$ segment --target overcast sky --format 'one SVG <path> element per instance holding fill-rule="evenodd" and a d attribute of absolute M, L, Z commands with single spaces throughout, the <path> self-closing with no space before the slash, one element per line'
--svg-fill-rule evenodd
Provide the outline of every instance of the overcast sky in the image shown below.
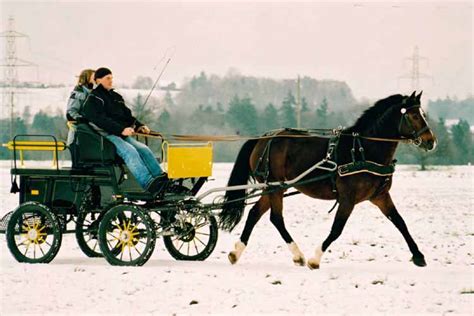
<path fill-rule="evenodd" d="M 410 75 L 411 63 L 403 59 L 412 55 L 415 46 L 419 47 L 420 54 L 428 59 L 421 61 L 420 71 L 433 77 L 421 81 L 421 87 L 430 98 L 450 96 L 466 97 L 473 89 L 473 3 L 369 3 L 365 2 L 313 3 L 261 3 L 201 3 L 113 2 L 97 1 L 86 2 L 6 2 L 2 0 L 0 4 L 2 31 L 6 29 L 8 16 L 15 16 L 15 30 L 29 35 L 29 40 L 18 39 L 17 56 L 38 64 L 39 80 L 47 82 L 73 84 L 77 73 L 83 68 L 105 66 L 112 68 L 116 82 L 129 84 L 139 75 L 157 76 L 159 69 L 152 70 L 165 54 L 172 55 L 172 60 L 163 77 L 164 82 L 179 81 L 203 71 L 225 75 L 231 67 L 243 74 L 279 78 L 295 78 L 298 74 L 320 79 L 344 80 L 349 84 L 357 98 L 363 97 L 376 98 L 399 92 L 406 93 L 410 90 L 410 79 L 397 80 L 399 76 Z M 36 79 L 35 72 L 20 71 L 20 80 Z"/>

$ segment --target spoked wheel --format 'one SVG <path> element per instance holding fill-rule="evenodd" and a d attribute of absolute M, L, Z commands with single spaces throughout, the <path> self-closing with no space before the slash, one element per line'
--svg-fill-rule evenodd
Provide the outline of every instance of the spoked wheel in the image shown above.
<path fill-rule="evenodd" d="M 75 233 L 76 239 L 80 248 L 85 255 L 89 257 L 101 257 L 103 256 L 100 250 L 98 239 L 99 222 L 103 215 L 101 210 L 99 209 L 100 205 L 100 188 L 93 186 L 87 191 L 79 208 L 78 216 L 76 220 L 76 226 Z"/>
<path fill-rule="evenodd" d="M 154 223 L 150 216 L 137 206 L 121 204 L 109 209 L 100 222 L 99 227 L 99 245 L 102 252 L 107 261 L 112 265 L 129 266 L 140 266 L 146 263 L 152 255 L 155 246 L 156 238 L 154 227 Z"/>
<path fill-rule="evenodd" d="M 89 212 L 85 211 L 79 214 L 76 220 L 76 227 L 75 232 L 77 241 L 80 248 L 85 255 L 89 257 L 101 257 L 103 256 L 100 250 L 98 238 L 99 225 L 102 214 L 98 211 L 93 211 Z"/>
<path fill-rule="evenodd" d="M 175 222 L 173 223 L 173 227 L 175 234 L 172 236 L 164 236 L 164 243 L 166 248 L 172 257 L 178 260 L 203 261 L 212 253 L 216 245 L 218 236 L 218 227 L 215 217 L 211 215 L 196 215 L 186 211 L 180 211 Z"/>
<path fill-rule="evenodd" d="M 55 214 L 46 206 L 36 202 L 28 202 L 19 206 L 13 213 L 8 223 L 6 233 L 7 244 L 10 251 L 14 257 L 18 262 L 33 263 L 48 263 L 52 261 L 57 254 L 61 245 L 62 235 L 58 220 Z"/>

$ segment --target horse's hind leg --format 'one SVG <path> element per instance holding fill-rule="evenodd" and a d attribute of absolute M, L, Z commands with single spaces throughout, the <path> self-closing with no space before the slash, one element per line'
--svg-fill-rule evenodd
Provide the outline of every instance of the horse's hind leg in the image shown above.
<path fill-rule="evenodd" d="M 320 264 L 321 258 L 324 252 L 325 252 L 332 242 L 336 240 L 341 234 L 346 223 L 348 219 L 351 214 L 354 207 L 354 203 L 347 201 L 341 201 L 336 214 L 330 233 L 321 246 L 316 249 L 315 253 L 315 257 L 308 260 L 308 267 L 311 269 L 318 269 Z"/>
<path fill-rule="evenodd" d="M 246 221 L 245 226 L 239 241 L 235 245 L 235 249 L 229 253 L 228 257 L 230 262 L 234 264 L 238 261 L 247 244 L 252 231 L 254 227 L 263 214 L 270 208 L 270 203 L 268 195 L 263 195 L 259 200 L 250 210 Z"/>
<path fill-rule="evenodd" d="M 406 241 L 413 256 L 413 261 L 415 265 L 420 266 L 426 266 L 424 255 L 419 251 L 418 247 L 415 242 L 411 236 L 405 223 L 403 219 L 396 209 L 389 193 L 387 193 L 371 199 L 372 203 L 379 207 L 382 212 L 397 228 L 401 233 Z"/>
<path fill-rule="evenodd" d="M 297 265 L 301 266 L 305 265 L 305 259 L 303 254 L 300 250 L 297 245 L 293 240 L 285 226 L 283 215 L 283 199 L 284 191 L 279 191 L 281 192 L 274 193 L 270 195 L 271 210 L 270 219 L 272 223 L 277 229 L 287 244 L 293 256 L 293 262 Z"/>

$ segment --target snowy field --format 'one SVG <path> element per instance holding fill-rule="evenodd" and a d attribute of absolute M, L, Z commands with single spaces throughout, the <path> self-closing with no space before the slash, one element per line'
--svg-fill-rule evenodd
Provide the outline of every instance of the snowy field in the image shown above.
<path fill-rule="evenodd" d="M 161 315 L 232 314 L 244 315 L 255 314 L 297 315 L 342 314 L 352 315 L 393 314 L 473 315 L 474 311 L 473 238 L 474 167 L 443 167 L 420 173 L 415 166 L 400 166 L 394 176 L 392 196 L 412 235 L 425 255 L 428 266 L 423 268 L 416 267 L 410 261 L 411 255 L 400 233 L 375 207 L 368 203 L 358 205 L 350 218 L 342 235 L 323 257 L 320 269 L 312 271 L 305 267 L 294 267 L 289 250 L 266 215 L 257 225 L 246 249 L 237 265 L 231 266 L 227 259 L 227 254 L 241 233 L 243 220 L 232 234 L 220 232 L 218 243 L 212 255 L 205 262 L 177 262 L 169 255 L 160 239 L 151 260 L 143 267 L 111 267 L 102 259 L 89 259 L 80 252 L 73 235 L 66 235 L 59 253 L 53 262 L 47 265 L 18 264 L 12 257 L 7 247 L 4 235 L 0 236 L 0 315 L 36 314 L 77 315 L 128 315 L 151 314 Z M 312 256 L 315 248 L 322 242 L 329 232 L 335 212 L 327 214 L 333 202 L 315 200 L 302 196 L 294 196 L 285 200 L 285 217 L 288 229 L 307 258 Z M 0 162 L 0 215 L 15 208 L 18 196 L 9 194 L 9 162 Z M 210 181 L 203 190 L 226 183 L 231 168 L 231 164 L 216 164 L 214 174 L 215 181 Z"/>

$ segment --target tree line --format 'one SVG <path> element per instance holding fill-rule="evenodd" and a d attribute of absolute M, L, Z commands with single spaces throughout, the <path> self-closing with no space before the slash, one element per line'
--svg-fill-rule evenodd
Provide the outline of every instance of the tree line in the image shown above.
<path fill-rule="evenodd" d="M 325 83 L 304 77 L 301 83 L 303 87 L 300 100 L 295 95 L 295 81 L 284 81 L 279 84 L 276 80 L 247 77 L 231 74 L 223 78 L 202 73 L 187 81 L 176 94 L 172 94 L 169 89 L 162 98 L 152 97 L 145 105 L 144 94 L 139 94 L 127 101 L 135 116 L 156 131 L 166 134 L 243 135 L 255 136 L 270 130 L 286 127 L 297 127 L 297 107 L 299 107 L 301 128 L 336 128 L 340 126 L 350 126 L 366 108 L 372 106 L 367 101 L 361 102 L 355 101 L 345 84 L 334 82 Z M 438 138 L 438 149 L 433 153 L 425 153 L 411 146 L 402 144 L 397 152 L 396 157 L 400 163 L 419 164 L 423 167 L 432 164 L 439 165 L 462 164 L 472 163 L 474 155 L 474 144 L 469 122 L 469 115 L 463 116 L 457 123 L 448 125 L 440 110 L 448 107 L 454 111 L 461 103 L 461 113 L 474 107 L 473 97 L 462 100 L 444 100 L 430 101 L 429 111 L 433 103 L 435 115 L 428 121 Z M 24 113 L 15 118 L 13 134 L 53 134 L 64 141 L 67 137 L 67 129 L 63 110 L 53 114 L 41 111 L 32 116 L 27 106 Z M 214 153 L 215 161 L 233 162 L 243 142 L 216 142 Z M 10 119 L 1 119 L 0 124 L 0 141 L 5 144 L 10 138 Z M 25 158 L 36 159 L 50 159 L 50 153 L 28 153 Z M 12 156 L 3 147 L 0 151 L 0 159 L 8 159 Z M 151 140 L 150 145 L 155 152 L 160 152 L 160 142 Z M 140 84 L 150 84 L 143 77 Z"/>
<path fill-rule="evenodd" d="M 201 105 L 191 111 L 186 111 L 182 109 L 171 111 L 173 99 L 169 96 L 160 102 L 167 103 L 167 107 L 160 111 L 143 106 L 144 97 L 139 94 L 133 101 L 131 106 L 138 119 L 147 123 L 153 130 L 168 134 L 205 134 L 210 135 L 237 134 L 245 136 L 252 136 L 259 135 L 267 131 L 284 127 L 296 127 L 296 101 L 292 92 L 288 92 L 286 97 L 277 105 L 269 103 L 262 110 L 258 110 L 251 98 L 235 95 L 228 104 L 226 110 L 222 104 L 208 105 Z M 438 139 L 438 149 L 433 153 L 425 153 L 409 145 L 401 145 L 396 155 L 399 163 L 419 164 L 423 167 L 427 165 L 452 165 L 473 163 L 474 153 L 474 143 L 468 120 L 461 119 L 455 124 L 448 127 L 443 117 L 436 120 L 428 120 Z M 21 117 L 15 118 L 13 134 L 52 134 L 62 140 L 67 139 L 67 128 L 63 114 L 59 112 L 51 114 L 41 111 L 32 116 L 27 107 Z M 326 98 L 314 110 L 310 110 L 302 97 L 301 114 L 301 128 L 335 128 L 339 126 L 349 126 L 360 114 L 331 111 L 331 104 Z M 238 142 L 215 143 L 215 161 L 233 162 L 242 143 Z M 10 137 L 10 122 L 7 118 L 0 120 L 1 142 L 6 143 Z M 51 153 L 27 153 L 25 158 L 36 159 L 51 159 Z M 10 159 L 11 154 L 3 148 L 0 152 L 0 159 Z M 160 149 L 160 143 L 153 141 L 149 144 L 157 153 Z"/>

